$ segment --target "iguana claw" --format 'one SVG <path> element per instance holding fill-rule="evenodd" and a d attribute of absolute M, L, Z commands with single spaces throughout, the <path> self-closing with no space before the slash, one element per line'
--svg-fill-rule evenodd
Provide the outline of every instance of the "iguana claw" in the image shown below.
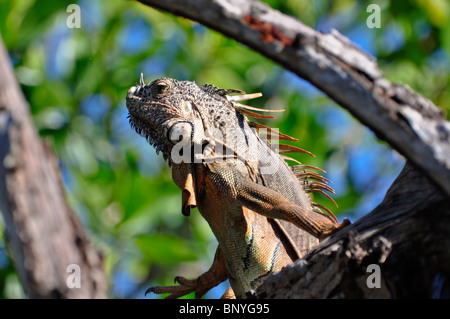
<path fill-rule="evenodd" d="M 145 295 L 151 292 L 158 294 L 171 293 L 165 299 L 175 299 L 193 292 L 195 292 L 195 298 L 199 299 L 212 288 L 227 279 L 223 255 L 220 247 L 218 247 L 211 268 L 196 279 L 191 280 L 181 276 L 176 276 L 174 279 L 175 284 L 180 284 L 173 286 L 157 286 L 151 287 L 146 290 Z"/>
<path fill-rule="evenodd" d="M 145 292 L 145 296 L 150 292 L 158 294 L 170 293 L 171 294 L 164 299 L 175 299 L 188 294 L 192 292 L 196 291 L 196 298 L 199 299 L 207 290 L 201 294 L 197 294 L 197 285 L 195 282 L 198 280 L 188 280 L 182 277 L 178 276 L 174 278 L 175 283 L 180 283 L 180 285 L 172 286 L 155 286 L 148 288 Z"/>
<path fill-rule="evenodd" d="M 351 222 L 346 218 L 344 218 L 342 222 L 339 224 L 333 224 L 329 225 L 329 229 L 326 230 L 322 235 L 319 239 L 321 241 L 327 237 L 344 228 L 351 224 Z"/>
<path fill-rule="evenodd" d="M 157 286 L 151 287 L 146 290 L 145 295 L 151 292 L 153 293 L 160 294 L 170 293 L 171 294 L 164 299 L 175 299 L 193 292 L 195 292 L 195 298 L 199 299 L 208 291 L 218 283 L 206 281 L 201 276 L 196 279 L 190 280 L 180 276 L 174 277 L 174 282 L 180 285 L 168 286 Z"/>

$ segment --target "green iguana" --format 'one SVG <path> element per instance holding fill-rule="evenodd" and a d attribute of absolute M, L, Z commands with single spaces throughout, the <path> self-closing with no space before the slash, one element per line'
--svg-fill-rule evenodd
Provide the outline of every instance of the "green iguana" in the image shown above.
<path fill-rule="evenodd" d="M 129 90 L 127 96 L 130 125 L 162 154 L 172 168 L 173 181 L 182 189 L 182 213 L 188 217 L 191 207 L 197 207 L 210 226 L 219 243 L 212 266 L 209 270 L 193 281 L 180 276 L 175 278 L 176 286 L 149 288 L 146 293 L 171 293 L 167 298 L 177 298 L 194 291 L 196 298 L 200 298 L 210 289 L 228 278 L 231 285 L 222 298 L 244 298 L 253 292 L 273 273 L 303 256 L 322 239 L 350 223 L 345 219 L 340 225 L 335 217 L 328 209 L 311 201 L 308 192 L 318 192 L 327 195 L 324 190 L 333 191 L 327 184 L 328 180 L 317 173 L 320 169 L 300 163 L 278 153 L 291 152 L 310 153 L 294 146 L 275 143 L 277 139 L 297 141 L 293 138 L 260 124 L 248 120 L 246 116 L 257 118 L 274 118 L 270 115 L 262 115 L 257 111 L 268 111 L 244 105 L 238 102 L 257 97 L 262 94 L 246 94 L 242 91 L 221 89 L 211 85 L 197 86 L 194 82 L 163 78 L 144 85 L 142 73 L 140 83 Z M 288 166 L 284 160 L 292 160 L 298 163 L 294 166 Z"/>

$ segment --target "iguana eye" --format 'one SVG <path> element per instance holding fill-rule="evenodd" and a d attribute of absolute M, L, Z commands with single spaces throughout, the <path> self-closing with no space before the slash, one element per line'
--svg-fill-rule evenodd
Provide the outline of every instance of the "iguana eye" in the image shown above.
<path fill-rule="evenodd" d="M 167 90 L 170 86 L 168 82 L 166 81 L 160 81 L 155 84 L 155 93 L 157 94 L 161 94 L 167 91 Z"/>

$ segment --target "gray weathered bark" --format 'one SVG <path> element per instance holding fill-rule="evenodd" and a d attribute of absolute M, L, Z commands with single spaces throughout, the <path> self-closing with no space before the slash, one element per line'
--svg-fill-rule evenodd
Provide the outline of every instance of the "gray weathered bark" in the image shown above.
<path fill-rule="evenodd" d="M 28 105 L 15 78 L 8 54 L 0 37 L 0 207 L 4 220 L 8 248 L 11 254 L 18 274 L 28 297 L 33 298 L 106 298 L 108 283 L 104 273 L 102 257 L 90 243 L 78 217 L 67 204 L 55 156 L 41 140 L 31 118 Z M 80 288 L 69 288 L 67 284 L 68 276 L 72 274 L 73 269 L 67 268 L 71 263 L 80 266 L 81 284 Z"/>
<path fill-rule="evenodd" d="M 138 0 L 147 5 L 194 20 L 220 32 L 248 46 L 313 84 L 375 132 L 377 136 L 405 156 L 408 162 L 403 171 L 391 187 L 385 199 L 376 209 L 347 228 L 325 240 L 303 259 L 296 262 L 265 283 L 257 293 L 257 297 L 276 298 L 343 298 L 450 297 L 449 237 L 450 233 L 450 123 L 445 120 L 444 112 L 427 99 L 413 92 L 403 85 L 393 84 L 383 77 L 374 58 L 363 52 L 348 39 L 335 30 L 326 35 L 314 30 L 295 19 L 254 0 Z M 381 267 L 381 288 L 368 288 L 367 281 L 370 275 L 366 267 L 372 263 Z"/>

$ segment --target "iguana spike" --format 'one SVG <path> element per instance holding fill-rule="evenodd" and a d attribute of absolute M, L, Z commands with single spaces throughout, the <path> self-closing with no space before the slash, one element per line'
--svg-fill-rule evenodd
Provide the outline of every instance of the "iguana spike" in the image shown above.
<path fill-rule="evenodd" d="M 228 101 L 241 101 L 245 100 L 254 99 L 262 96 L 262 93 L 258 93 L 246 94 L 245 93 L 245 92 L 238 90 L 227 90 L 227 94 L 232 93 L 243 93 L 245 94 L 238 95 L 232 95 L 234 96 L 227 95 L 225 96 Z"/>
<path fill-rule="evenodd" d="M 298 141 L 298 139 L 296 139 L 285 134 L 281 133 L 277 131 L 275 131 L 275 137 L 279 140 L 296 141 Z M 272 139 L 272 133 L 270 130 L 267 135 L 267 139 L 273 140 Z"/>
<path fill-rule="evenodd" d="M 320 188 L 318 189 L 323 189 L 328 191 L 334 194 L 335 194 L 335 190 L 326 184 L 319 182 L 306 182 L 305 189 L 310 190 Z"/>
<path fill-rule="evenodd" d="M 288 160 L 292 160 L 300 164 L 301 165 L 296 165 L 291 167 L 294 169 L 302 170 L 307 169 L 311 169 L 319 171 L 323 173 L 326 173 L 326 171 L 318 167 L 313 166 L 309 165 L 304 165 L 300 163 L 300 162 L 295 159 L 285 156 L 281 156 L 285 159 Z"/>
<path fill-rule="evenodd" d="M 285 144 L 278 144 L 279 148 L 278 149 L 279 153 L 285 153 L 292 152 L 303 153 L 316 157 L 315 155 L 310 152 L 294 146 Z"/>
<path fill-rule="evenodd" d="M 255 122 L 249 122 L 249 126 L 258 129 L 263 128 L 268 130 L 268 133 L 270 133 L 274 132 L 274 134 L 278 135 L 278 139 L 281 140 L 298 141 L 298 139 L 292 137 L 282 133 L 269 127 L 259 123 Z M 271 135 L 270 136 L 266 136 L 271 139 Z"/>
<path fill-rule="evenodd" d="M 311 189 L 313 190 L 308 190 L 309 193 L 319 193 L 325 196 L 329 199 L 334 203 L 337 208 L 338 206 L 334 199 L 329 195 L 323 191 L 319 189 Z"/>
<path fill-rule="evenodd" d="M 331 183 L 333 182 L 317 173 L 311 171 L 303 170 L 295 170 L 294 168 L 293 172 L 297 177 L 304 180 L 305 179 L 315 179 L 315 180 L 327 183 Z"/>
<path fill-rule="evenodd" d="M 141 73 L 140 76 L 140 83 L 139 81 L 140 86 L 144 86 L 145 85 L 144 80 L 143 73 Z"/>
<path fill-rule="evenodd" d="M 260 114 L 247 110 L 240 108 L 242 109 L 238 109 L 238 113 L 239 112 L 246 115 L 254 118 L 263 119 L 271 119 L 275 118 L 275 116 L 269 115 L 264 115 Z"/>
<path fill-rule="evenodd" d="M 242 90 L 238 89 L 226 89 L 225 91 L 227 95 L 232 93 L 245 94 L 246 94 L 246 92 Z M 261 95 L 263 94 L 261 93 L 260 93 Z"/>
<path fill-rule="evenodd" d="M 238 108 L 241 109 L 245 109 L 253 111 L 264 112 L 283 112 L 286 110 L 274 110 L 264 109 L 253 107 L 236 102 L 233 101 L 233 105 Z"/>
<path fill-rule="evenodd" d="M 312 206 L 321 209 L 325 210 L 328 214 L 325 214 L 321 212 L 317 212 L 329 218 L 336 223 L 340 223 L 339 222 L 336 217 L 332 212 L 332 211 L 325 207 L 325 206 L 315 203 L 313 203 Z"/>
<path fill-rule="evenodd" d="M 314 172 L 308 169 L 319 169 L 317 168 L 312 166 L 304 165 L 293 165 L 295 166 L 291 166 L 291 169 L 295 175 L 299 176 L 304 175 L 309 175 L 317 177 L 319 177 L 324 181 L 332 183 L 332 181 L 324 177 L 318 173 Z"/>
<path fill-rule="evenodd" d="M 297 159 L 289 157 L 284 155 L 280 155 L 281 158 L 285 161 L 291 161 L 295 162 L 300 165 L 303 164 L 297 160 Z M 298 165 L 293 165 L 296 166 Z"/>

